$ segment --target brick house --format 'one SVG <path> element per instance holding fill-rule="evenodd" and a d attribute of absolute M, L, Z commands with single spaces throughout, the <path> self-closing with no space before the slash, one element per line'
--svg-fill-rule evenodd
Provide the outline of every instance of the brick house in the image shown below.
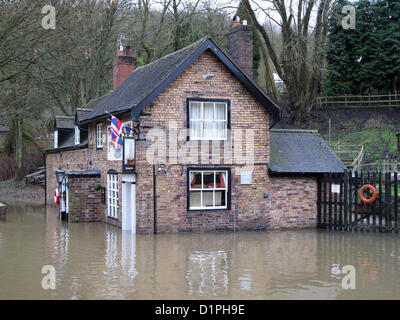
<path fill-rule="evenodd" d="M 59 187 L 55 173 L 58 168 L 65 172 L 61 190 L 66 202 L 62 201 L 61 210 L 66 213 L 69 221 L 102 221 L 138 233 L 177 232 L 229 230 L 259 230 L 316 226 L 317 204 L 317 176 L 326 172 L 343 172 L 344 166 L 324 141 L 314 131 L 300 130 L 280 130 L 271 128 L 280 120 L 281 110 L 252 79 L 252 31 L 250 26 L 236 25 L 228 35 L 229 55 L 210 38 L 206 38 L 145 66 L 137 67 L 129 46 L 125 55 L 120 54 L 114 63 L 114 90 L 90 103 L 86 109 L 78 109 L 75 118 L 57 117 L 55 123 L 55 146 L 46 151 L 46 203 L 53 203 L 54 190 Z M 134 135 L 125 139 L 125 148 L 110 139 L 110 122 L 107 110 L 133 129 Z"/>

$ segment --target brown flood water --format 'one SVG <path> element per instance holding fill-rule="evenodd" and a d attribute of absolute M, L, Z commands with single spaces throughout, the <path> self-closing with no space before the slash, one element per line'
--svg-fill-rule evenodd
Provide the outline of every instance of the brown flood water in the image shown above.
<path fill-rule="evenodd" d="M 311 230 L 276 232 L 256 232 L 152 235 L 135 235 L 101 223 L 83 224 L 64 223 L 57 219 L 55 208 L 44 208 L 40 206 L 9 202 L 7 222 L 0 222 L 0 299 L 313 299 L 400 299 L 400 235 L 331 232 Z M 336 265 L 354 265 L 356 272 L 356 290 L 344 290 L 341 285 L 342 275 L 338 275 Z M 45 265 L 53 265 L 56 270 L 56 290 L 44 290 L 41 285 L 42 279 L 41 269 Z"/>

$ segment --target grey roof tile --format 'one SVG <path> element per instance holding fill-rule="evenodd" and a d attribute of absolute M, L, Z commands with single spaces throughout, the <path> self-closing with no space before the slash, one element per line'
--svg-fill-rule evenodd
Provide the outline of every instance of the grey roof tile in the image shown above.
<path fill-rule="evenodd" d="M 270 160 L 269 167 L 272 172 L 279 173 L 316 173 L 343 172 L 346 167 L 322 138 L 318 135 L 316 131 L 304 130 L 298 130 L 272 129 L 270 133 Z"/>
<path fill-rule="evenodd" d="M 105 115 L 105 110 L 106 110 L 112 113 L 127 110 L 134 106 L 145 97 L 173 70 L 200 44 L 207 39 L 205 38 L 196 42 L 191 45 L 180 50 L 165 56 L 147 65 L 139 67 L 131 74 L 127 78 L 121 85 L 101 98 L 93 111 L 85 116 L 84 120 L 87 120 L 99 117 Z"/>
<path fill-rule="evenodd" d="M 60 129 L 74 129 L 75 126 L 74 117 L 58 116 L 57 116 L 55 120 L 55 128 Z"/>
<path fill-rule="evenodd" d="M 77 121 L 79 122 L 83 120 L 89 113 L 93 111 L 93 109 L 83 108 L 78 108 L 76 109 L 76 113 Z"/>

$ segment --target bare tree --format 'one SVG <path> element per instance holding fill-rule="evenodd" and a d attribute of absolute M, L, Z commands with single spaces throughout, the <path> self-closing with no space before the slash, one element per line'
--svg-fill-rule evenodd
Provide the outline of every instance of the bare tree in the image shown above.
<path fill-rule="evenodd" d="M 289 109 L 293 122 L 298 124 L 306 120 L 314 105 L 321 81 L 321 72 L 326 44 L 327 28 L 327 21 L 337 0 L 299 0 L 295 1 L 275 0 L 266 0 L 261 3 L 252 0 L 252 6 L 248 0 L 243 0 L 246 7 L 251 17 L 252 23 L 260 33 L 267 49 L 271 60 L 278 74 L 286 85 L 289 97 Z M 265 29 L 258 21 L 256 13 L 262 14 L 263 18 L 271 19 L 279 26 L 282 39 L 282 49 L 280 53 L 275 49 L 269 36 Z"/>

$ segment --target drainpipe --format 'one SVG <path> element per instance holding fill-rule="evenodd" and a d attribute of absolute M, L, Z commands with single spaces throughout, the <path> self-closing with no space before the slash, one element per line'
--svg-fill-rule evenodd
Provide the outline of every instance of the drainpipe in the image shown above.
<path fill-rule="evenodd" d="M 397 161 L 400 162 L 400 132 L 396 134 L 397 138 Z"/>
<path fill-rule="evenodd" d="M 153 165 L 153 202 L 154 214 L 153 218 L 154 226 L 153 225 L 154 230 L 154 234 L 157 234 L 157 210 L 156 193 L 156 172 L 155 165 Z"/>

